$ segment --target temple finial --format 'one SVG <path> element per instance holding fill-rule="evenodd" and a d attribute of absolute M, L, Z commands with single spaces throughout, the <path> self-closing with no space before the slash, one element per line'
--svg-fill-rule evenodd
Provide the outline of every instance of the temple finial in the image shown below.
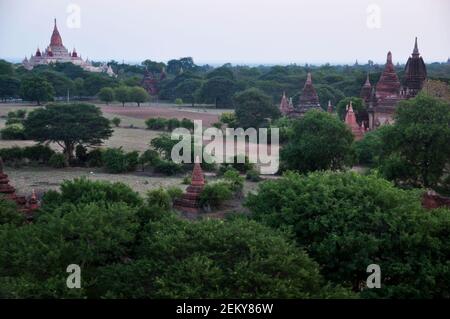
<path fill-rule="evenodd" d="M 387 55 L 387 63 L 390 63 L 391 65 L 392 61 L 392 54 L 390 50 Z"/>
<path fill-rule="evenodd" d="M 417 41 L 417 37 L 415 37 L 415 43 L 413 53 L 413 55 L 419 55 L 418 45 Z"/>
<path fill-rule="evenodd" d="M 308 72 L 307 74 L 307 78 L 306 82 L 310 84 L 311 82 L 312 84 L 312 79 L 311 72 Z"/>

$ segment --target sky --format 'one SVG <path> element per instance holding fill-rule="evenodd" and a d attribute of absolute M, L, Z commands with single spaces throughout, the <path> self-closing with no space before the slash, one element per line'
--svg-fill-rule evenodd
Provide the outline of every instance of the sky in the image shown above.
<path fill-rule="evenodd" d="M 0 0 L 0 58 L 16 61 L 32 54 L 38 46 L 43 50 L 49 43 L 55 17 L 65 46 L 70 50 L 74 47 L 82 57 L 97 61 L 122 60 L 138 63 L 146 59 L 166 62 L 170 59 L 191 56 L 197 64 L 220 64 L 229 62 L 235 64 L 321 64 L 325 63 L 340 64 L 366 63 L 370 59 L 377 63 L 385 63 L 387 51 L 392 51 L 394 63 L 405 63 L 413 48 L 414 38 L 418 37 L 419 49 L 426 62 L 444 62 L 450 55 L 450 0 L 226 0 Z"/>

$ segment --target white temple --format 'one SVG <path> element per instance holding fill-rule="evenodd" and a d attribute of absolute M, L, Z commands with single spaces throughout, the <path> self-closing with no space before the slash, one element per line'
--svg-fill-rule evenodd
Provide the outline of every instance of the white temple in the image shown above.
<path fill-rule="evenodd" d="M 55 18 L 53 33 L 52 33 L 50 45 L 42 53 L 38 47 L 35 54 L 30 56 L 29 60 L 26 56 L 22 63 L 26 69 L 30 70 L 37 65 L 56 63 L 64 63 L 69 62 L 78 65 L 87 71 L 94 72 L 104 72 L 111 76 L 115 75 L 111 67 L 105 63 L 99 67 L 95 67 L 88 59 L 84 60 L 78 54 L 74 48 L 72 52 L 69 52 L 63 44 L 56 24 L 56 20 Z"/>

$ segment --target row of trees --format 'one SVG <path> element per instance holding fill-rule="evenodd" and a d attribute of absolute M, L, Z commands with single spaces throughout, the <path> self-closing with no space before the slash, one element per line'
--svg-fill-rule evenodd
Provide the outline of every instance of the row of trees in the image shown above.
<path fill-rule="evenodd" d="M 143 103 L 150 99 L 149 95 L 145 89 L 139 86 L 127 87 L 129 86 L 120 86 L 115 88 L 105 87 L 100 90 L 97 95 L 100 100 L 108 104 L 114 101 L 118 101 L 122 103 L 124 107 L 126 102 L 133 102 L 137 103 L 138 107 Z"/>
<path fill-rule="evenodd" d="M 251 88 L 257 88 L 272 98 L 273 101 L 278 102 L 283 91 L 297 103 L 302 85 L 305 81 L 307 72 L 312 71 L 314 83 L 320 99 L 321 105 L 325 107 L 330 99 L 334 106 L 345 97 L 358 96 L 367 72 L 370 72 L 371 83 L 375 83 L 379 77 L 383 67 L 378 65 L 332 66 L 327 64 L 320 66 L 305 65 L 271 66 L 233 66 L 229 64 L 216 68 L 207 65 L 197 66 L 191 58 L 183 58 L 176 60 L 171 60 L 166 64 L 149 60 L 145 60 L 141 65 L 133 65 L 121 64 L 115 61 L 109 63 L 118 77 L 111 78 L 105 74 L 87 72 L 78 66 L 68 63 L 61 63 L 38 66 L 29 71 L 20 66 L 16 67 L 2 60 L 0 62 L 0 99 L 11 98 L 20 96 L 20 84 L 23 79 L 32 75 L 40 75 L 53 86 L 55 96 L 60 97 L 69 94 L 74 97 L 94 97 L 103 87 L 134 86 L 139 86 L 146 68 L 158 77 L 158 73 L 165 71 L 166 75 L 165 79 L 157 84 L 159 91 L 159 99 L 163 100 L 174 101 L 179 98 L 188 103 L 200 103 L 213 104 L 217 107 L 230 107 L 234 105 L 232 97 L 236 93 Z M 428 76 L 448 84 L 450 76 L 450 66 L 445 64 L 433 64 L 428 66 Z M 404 77 L 402 67 L 398 66 L 396 70 L 400 77 Z"/>

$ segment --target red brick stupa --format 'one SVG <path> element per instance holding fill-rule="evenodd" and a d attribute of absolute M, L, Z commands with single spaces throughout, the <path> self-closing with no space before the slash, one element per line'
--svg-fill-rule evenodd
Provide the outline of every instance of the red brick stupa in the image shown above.
<path fill-rule="evenodd" d="M 281 114 L 286 115 L 286 116 L 292 113 L 293 112 L 293 108 L 291 103 L 286 96 L 285 92 L 283 92 L 283 94 L 280 105 L 280 110 Z"/>
<path fill-rule="evenodd" d="M 367 73 L 366 81 L 363 86 L 360 93 L 360 97 L 367 103 L 369 103 L 371 96 L 372 88 L 369 77 L 369 73 Z"/>
<path fill-rule="evenodd" d="M 357 122 L 355 114 L 352 106 L 352 102 L 350 100 L 350 104 L 351 105 L 347 106 L 347 111 L 345 119 L 345 122 L 352 132 L 354 136 L 355 140 L 360 140 L 363 138 L 365 131 L 364 124 L 363 126 L 359 126 Z"/>
<path fill-rule="evenodd" d="M 20 211 L 24 213 L 28 219 L 32 219 L 33 212 L 39 208 L 39 203 L 36 196 L 34 189 L 31 197 L 28 201 L 24 196 L 20 196 L 16 195 L 15 188 L 9 184 L 9 180 L 8 175 L 4 173 L 3 168 L 3 162 L 0 156 L 0 195 L 6 199 L 16 202 Z"/>
<path fill-rule="evenodd" d="M 302 114 L 306 113 L 308 110 L 313 109 L 320 109 L 320 104 L 318 95 L 312 83 L 312 77 L 310 72 L 308 72 L 307 77 L 307 79 L 304 86 L 303 91 L 300 97 L 298 107 L 298 111 Z"/>
<path fill-rule="evenodd" d="M 411 58 L 409 57 L 405 67 L 405 71 L 404 92 L 407 98 L 415 97 L 422 88 L 425 80 L 427 77 L 427 72 L 425 64 L 423 59 L 420 55 L 417 42 L 417 38 L 416 36 L 415 43 Z"/>
<path fill-rule="evenodd" d="M 199 209 L 199 197 L 204 187 L 205 183 L 203 172 L 200 165 L 198 157 L 197 156 L 194 166 L 192 174 L 191 183 L 187 188 L 181 199 L 175 201 L 174 208 L 184 212 L 191 213 L 198 213 Z"/>

